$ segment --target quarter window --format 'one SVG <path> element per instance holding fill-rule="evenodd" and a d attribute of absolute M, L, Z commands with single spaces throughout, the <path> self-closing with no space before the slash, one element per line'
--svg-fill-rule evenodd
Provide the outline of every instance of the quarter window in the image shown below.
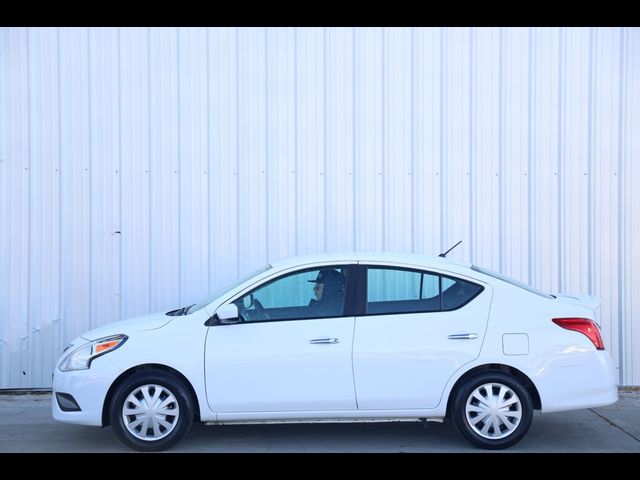
<path fill-rule="evenodd" d="M 467 281 L 442 276 L 442 310 L 455 310 L 468 302 L 481 292 L 483 288 L 479 285 Z"/>

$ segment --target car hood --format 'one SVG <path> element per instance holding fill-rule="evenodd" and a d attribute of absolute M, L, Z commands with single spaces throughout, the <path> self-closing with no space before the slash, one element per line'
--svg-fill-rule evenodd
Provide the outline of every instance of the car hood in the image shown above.
<path fill-rule="evenodd" d="M 128 334 L 143 331 L 157 329 L 162 327 L 172 321 L 176 317 L 168 317 L 163 313 L 156 313 L 113 323 L 92 330 L 81 335 L 83 339 L 92 341 L 103 337 L 118 334 Z"/>

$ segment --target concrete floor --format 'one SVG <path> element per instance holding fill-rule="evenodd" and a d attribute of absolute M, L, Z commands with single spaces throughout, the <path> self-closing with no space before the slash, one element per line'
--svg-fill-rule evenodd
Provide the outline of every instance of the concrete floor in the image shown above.
<path fill-rule="evenodd" d="M 479 452 L 459 436 L 450 421 L 443 424 L 429 423 L 426 429 L 422 423 L 390 423 L 348 424 L 314 424 L 218 426 L 194 425 L 188 436 L 170 451 L 175 452 L 448 452 Z M 519 452 L 640 452 L 640 390 L 622 392 L 618 403 L 609 407 L 543 415 L 536 413 L 530 430 L 523 440 L 507 451 Z M 132 451 L 120 443 L 111 429 L 71 425 L 54 422 L 50 412 L 51 394 L 34 395 L 0 395 L 0 452 L 128 452 Z"/>

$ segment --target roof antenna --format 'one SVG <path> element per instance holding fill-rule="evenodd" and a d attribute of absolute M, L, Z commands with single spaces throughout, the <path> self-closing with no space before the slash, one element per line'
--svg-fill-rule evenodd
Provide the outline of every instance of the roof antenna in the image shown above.
<path fill-rule="evenodd" d="M 462 240 L 461 240 L 458 242 L 453 246 L 445 252 L 438 255 L 438 257 L 445 258 L 446 258 L 446 255 L 450 252 L 461 243 L 462 243 Z"/>

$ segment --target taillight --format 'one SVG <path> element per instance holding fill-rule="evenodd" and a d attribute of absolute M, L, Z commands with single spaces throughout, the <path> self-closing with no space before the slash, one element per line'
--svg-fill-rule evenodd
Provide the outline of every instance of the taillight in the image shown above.
<path fill-rule="evenodd" d="M 598 350 L 604 350 L 604 344 L 597 324 L 592 320 L 584 318 L 555 318 L 551 321 L 563 328 L 581 333 L 588 337 Z"/>

